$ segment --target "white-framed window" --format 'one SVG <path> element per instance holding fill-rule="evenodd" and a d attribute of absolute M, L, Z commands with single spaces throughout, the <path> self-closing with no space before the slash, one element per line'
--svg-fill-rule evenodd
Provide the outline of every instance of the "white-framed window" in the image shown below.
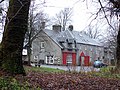
<path fill-rule="evenodd" d="M 54 64 L 54 56 L 50 55 L 51 56 L 46 56 L 46 64 Z"/>
<path fill-rule="evenodd" d="M 27 49 L 23 49 L 22 54 L 23 55 L 27 55 Z"/>
<path fill-rule="evenodd" d="M 45 43 L 43 42 L 41 42 L 40 46 L 42 49 L 45 48 Z"/>

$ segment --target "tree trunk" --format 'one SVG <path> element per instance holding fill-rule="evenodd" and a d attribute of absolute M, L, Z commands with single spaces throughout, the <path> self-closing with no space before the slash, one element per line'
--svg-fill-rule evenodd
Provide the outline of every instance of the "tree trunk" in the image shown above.
<path fill-rule="evenodd" d="M 117 37 L 117 43 L 116 56 L 117 59 L 116 64 L 117 64 L 116 68 L 118 73 L 120 73 L 120 23 L 119 25 L 119 29 Z"/>
<path fill-rule="evenodd" d="M 7 14 L 6 22 L 4 31 L 2 40 L 1 47 L 2 54 L 1 53 L 0 55 L 2 55 L 2 64 L 1 67 L 5 70 L 12 74 L 25 74 L 25 73 L 22 62 L 22 54 L 24 38 L 25 34 L 27 30 L 28 22 L 28 17 L 30 2 L 32 0 L 10 0 L 9 3 L 9 8 Z"/>
<path fill-rule="evenodd" d="M 28 38 L 27 53 L 29 54 L 27 54 L 28 56 L 28 66 L 31 66 L 31 49 L 32 41 L 31 41 L 33 30 L 32 26 L 33 24 L 31 17 L 30 19 L 30 27 L 28 31 L 29 31 Z"/>
<path fill-rule="evenodd" d="M 28 66 L 31 66 L 31 44 L 29 40 L 27 48 L 28 58 Z"/>

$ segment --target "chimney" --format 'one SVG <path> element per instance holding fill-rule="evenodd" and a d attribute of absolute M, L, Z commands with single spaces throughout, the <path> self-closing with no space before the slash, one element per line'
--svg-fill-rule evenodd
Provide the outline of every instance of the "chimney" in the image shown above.
<path fill-rule="evenodd" d="M 41 22 L 41 28 L 42 30 L 45 29 L 45 22 Z"/>
<path fill-rule="evenodd" d="M 52 29 L 56 31 L 61 32 L 61 25 L 54 25 L 53 24 Z"/>
<path fill-rule="evenodd" d="M 73 25 L 69 25 L 68 29 L 71 31 L 73 31 Z"/>

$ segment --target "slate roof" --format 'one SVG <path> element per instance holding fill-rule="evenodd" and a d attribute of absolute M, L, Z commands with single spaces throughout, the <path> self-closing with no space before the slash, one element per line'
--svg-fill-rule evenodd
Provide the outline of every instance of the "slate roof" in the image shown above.
<path fill-rule="evenodd" d="M 59 46 L 62 48 L 63 48 L 59 43 L 57 40 L 58 40 L 57 37 L 58 39 L 58 35 L 59 37 L 61 32 L 57 32 L 53 30 L 46 29 L 44 30 L 43 30 L 48 36 L 49 37 Z"/>
<path fill-rule="evenodd" d="M 81 43 L 86 44 L 98 46 L 102 46 L 102 44 L 96 40 L 91 38 L 85 34 L 83 33 L 81 33 L 77 31 L 72 31 L 71 33 L 73 34 L 75 38 L 77 43 Z"/>
<path fill-rule="evenodd" d="M 45 29 L 44 32 L 56 43 L 62 48 L 62 47 L 59 43 L 59 41 L 63 41 L 66 42 L 66 39 L 74 40 L 77 42 L 75 43 L 84 44 L 98 46 L 102 46 L 102 44 L 100 44 L 97 40 L 90 38 L 86 35 L 83 33 L 78 32 L 80 31 L 72 31 L 68 30 L 62 31 L 61 32 L 53 30 Z"/>

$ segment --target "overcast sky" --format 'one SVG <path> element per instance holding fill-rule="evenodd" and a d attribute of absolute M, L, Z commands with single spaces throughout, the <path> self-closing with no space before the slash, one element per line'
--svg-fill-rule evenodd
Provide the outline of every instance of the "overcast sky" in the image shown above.
<path fill-rule="evenodd" d="M 44 10 L 44 12 L 48 14 L 50 18 L 52 18 L 56 15 L 55 14 L 59 13 L 59 11 L 65 8 L 73 8 L 73 10 L 72 23 L 70 23 L 74 26 L 74 30 L 78 31 L 82 31 L 82 30 L 86 29 L 86 28 L 90 22 L 93 18 L 90 18 L 91 14 L 91 13 L 95 13 L 97 7 L 98 8 L 99 8 L 99 4 L 95 4 L 92 2 L 87 2 L 92 0 L 35 0 L 37 4 L 41 4 L 42 5 L 38 5 L 38 11 L 40 10 Z M 102 22 L 100 21 L 96 21 L 100 23 Z M 103 24 L 98 24 L 101 25 Z M 95 21 L 94 23 L 96 23 Z M 103 27 L 102 25 L 101 27 Z M 1 38 L 1 34 L 0 36 Z"/>
<path fill-rule="evenodd" d="M 43 9 L 51 18 L 55 16 L 56 13 L 59 13 L 59 11 L 65 8 L 73 8 L 72 25 L 73 23 L 74 29 L 74 30 L 79 31 L 83 30 L 83 28 L 84 30 L 86 26 L 87 27 L 91 20 L 90 18 L 91 14 L 91 12 L 94 12 L 95 10 L 95 5 L 92 4 L 94 3 L 87 2 L 85 2 L 89 0 L 83 1 L 85 0 L 43 0 L 41 1 L 43 2 L 45 1 L 45 4 L 43 5 Z M 40 1 L 42 0 L 37 0 L 36 1 L 38 2 L 36 3 L 41 3 Z"/>

